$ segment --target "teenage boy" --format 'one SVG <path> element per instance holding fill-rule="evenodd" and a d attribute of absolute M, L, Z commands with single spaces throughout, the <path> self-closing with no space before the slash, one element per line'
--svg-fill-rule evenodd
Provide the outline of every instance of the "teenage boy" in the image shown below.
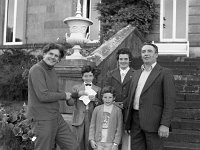
<path fill-rule="evenodd" d="M 82 75 L 83 83 L 79 84 L 74 86 L 72 90 L 72 96 L 71 100 L 69 100 L 67 104 L 70 106 L 74 105 L 75 107 L 73 114 L 72 125 L 75 133 L 76 133 L 78 140 L 79 144 L 79 150 L 87 150 L 92 148 L 89 145 L 88 137 L 89 135 L 89 127 L 92 115 L 93 110 L 96 105 L 100 104 L 100 102 L 97 97 L 100 93 L 100 87 L 97 86 L 92 83 L 95 76 L 95 69 L 90 66 L 84 66 L 82 69 Z"/>

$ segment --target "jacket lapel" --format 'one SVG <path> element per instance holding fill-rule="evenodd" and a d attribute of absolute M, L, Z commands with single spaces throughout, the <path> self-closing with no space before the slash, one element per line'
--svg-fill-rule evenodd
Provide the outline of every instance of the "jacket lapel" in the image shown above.
<path fill-rule="evenodd" d="M 138 81 L 142 72 L 141 68 L 139 71 L 138 69 L 135 73 L 133 80 L 132 90 L 135 91 L 136 87 L 137 87 Z"/>
<path fill-rule="evenodd" d="M 112 75 L 117 81 L 121 83 L 121 80 L 120 73 L 119 69 L 116 69 L 113 73 Z"/>
<path fill-rule="evenodd" d="M 141 96 L 143 92 L 144 93 L 151 85 L 160 73 L 161 72 L 160 69 L 161 71 L 161 66 L 157 64 L 156 65 L 151 72 L 148 78 L 147 79 L 147 80 L 144 86 L 141 94 Z"/>

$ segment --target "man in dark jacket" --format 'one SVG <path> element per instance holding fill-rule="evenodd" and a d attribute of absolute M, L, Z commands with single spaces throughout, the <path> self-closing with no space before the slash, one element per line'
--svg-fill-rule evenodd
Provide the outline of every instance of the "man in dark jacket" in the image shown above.
<path fill-rule="evenodd" d="M 64 55 L 64 51 L 61 45 L 50 43 L 43 48 L 43 59 L 39 62 L 33 66 L 31 68 L 29 72 L 28 81 L 28 104 L 27 117 L 33 121 L 33 131 L 36 137 L 34 149 L 37 150 L 50 150 L 54 149 L 55 145 L 58 144 L 62 150 L 67 150 L 65 149 L 74 150 L 77 148 L 77 143 L 75 135 L 71 132 L 69 125 L 65 121 L 59 112 L 59 105 L 58 101 L 63 100 L 65 101 L 71 98 L 71 93 L 66 92 L 62 92 L 58 90 L 58 79 L 55 72 L 54 65 L 59 62 Z"/>
<path fill-rule="evenodd" d="M 149 43 L 145 43 L 141 50 L 142 59 L 144 63 L 140 69 L 134 72 L 130 88 L 129 97 L 130 101 L 129 102 L 128 111 L 125 126 L 126 124 L 126 130 L 130 130 L 131 140 L 131 149 L 136 150 L 163 150 L 163 137 L 167 138 L 169 135 L 169 129 L 175 105 L 176 92 L 172 74 L 170 70 L 161 66 L 157 63 L 158 49 L 156 45 Z"/>

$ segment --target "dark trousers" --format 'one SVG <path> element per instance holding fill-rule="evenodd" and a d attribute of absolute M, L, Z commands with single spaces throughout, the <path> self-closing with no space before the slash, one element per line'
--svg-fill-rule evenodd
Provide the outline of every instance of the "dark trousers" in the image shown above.
<path fill-rule="evenodd" d="M 87 109 L 85 112 L 85 117 L 82 124 L 78 126 L 73 126 L 73 130 L 77 138 L 78 143 L 79 141 L 79 146 L 78 150 L 93 150 L 89 142 L 88 137 L 89 139 L 89 134 L 90 120 L 89 116 L 88 112 L 89 113 Z"/>
<path fill-rule="evenodd" d="M 55 148 L 55 144 L 59 145 L 60 149 L 63 150 L 76 150 L 78 146 L 78 143 L 75 136 L 71 130 L 70 127 L 60 114 L 58 117 L 58 118 L 51 120 L 35 120 L 33 123 L 33 131 L 37 137 L 35 141 L 34 150 L 54 150 Z"/>
<path fill-rule="evenodd" d="M 131 130 L 131 150 L 163 150 L 163 139 L 162 139 L 158 136 L 158 132 L 147 132 L 141 129 L 140 124 L 139 115 L 139 111 L 134 110 L 133 113 L 133 120 Z"/>

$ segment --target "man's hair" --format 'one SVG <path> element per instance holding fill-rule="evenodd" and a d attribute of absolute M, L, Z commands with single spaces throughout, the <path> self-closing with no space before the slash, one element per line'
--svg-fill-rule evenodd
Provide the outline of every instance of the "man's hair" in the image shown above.
<path fill-rule="evenodd" d="M 116 54 L 116 59 L 119 60 L 119 55 L 122 54 L 127 54 L 129 56 L 129 60 L 132 61 L 133 59 L 132 53 L 131 52 L 129 48 L 121 48 L 121 50 L 120 48 Z"/>
<path fill-rule="evenodd" d="M 155 49 L 155 53 L 158 53 L 158 47 L 154 44 L 150 42 L 145 42 L 142 47 L 146 45 L 150 45 L 151 46 Z"/>
<path fill-rule="evenodd" d="M 45 45 L 42 50 L 43 50 L 43 53 L 47 53 L 49 51 L 53 49 L 58 49 L 60 53 L 60 59 L 64 57 L 64 49 L 62 45 L 60 44 L 54 43 L 50 43 L 46 45 Z"/>
<path fill-rule="evenodd" d="M 94 73 L 92 74 L 95 75 L 95 69 L 89 65 L 86 65 L 85 67 L 84 65 L 81 71 L 82 75 L 85 73 L 90 72 Z"/>
<path fill-rule="evenodd" d="M 101 96 L 103 96 L 103 94 L 108 93 L 114 94 L 113 95 L 114 98 L 116 96 L 116 92 L 114 88 L 115 87 L 109 86 L 105 86 L 101 91 Z"/>

